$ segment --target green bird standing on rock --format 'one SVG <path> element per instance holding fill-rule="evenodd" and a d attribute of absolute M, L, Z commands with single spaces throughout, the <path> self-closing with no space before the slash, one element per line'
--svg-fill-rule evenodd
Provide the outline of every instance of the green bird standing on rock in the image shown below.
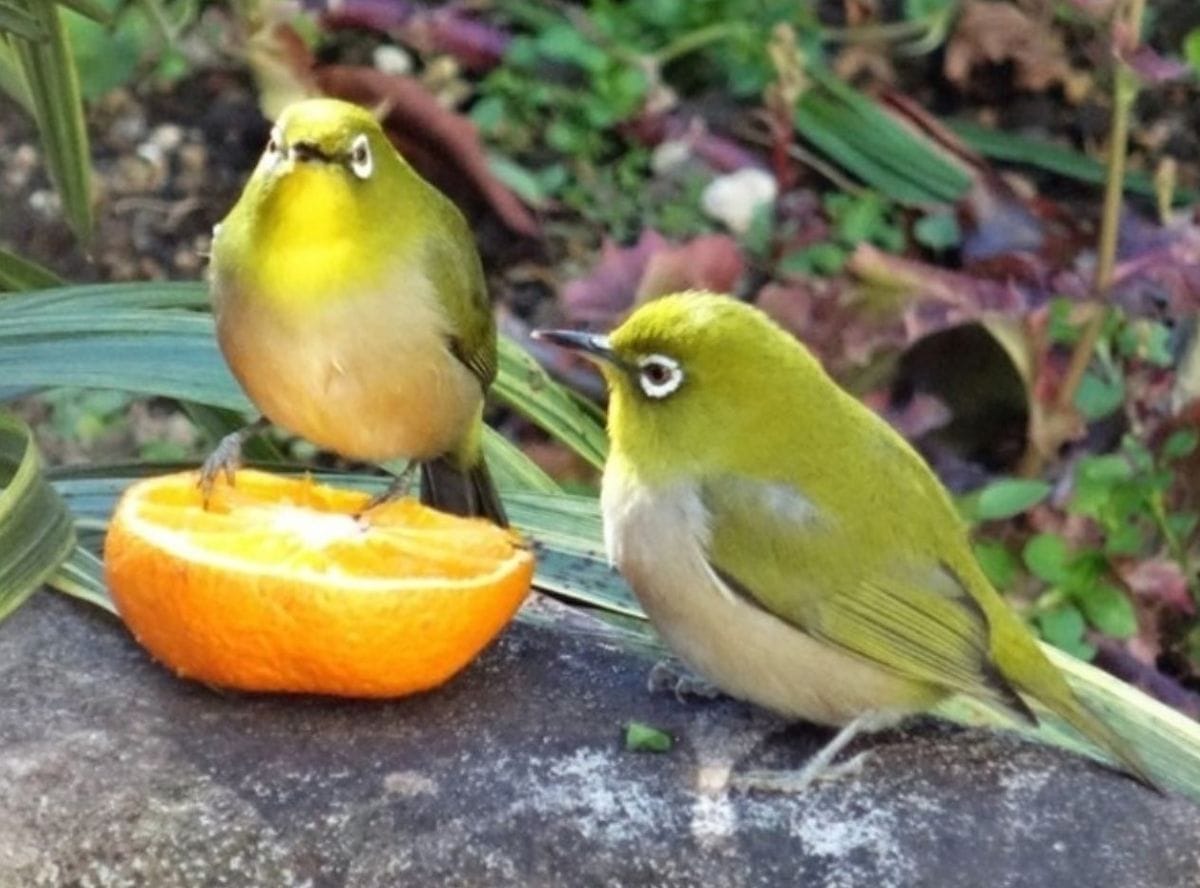
<path fill-rule="evenodd" d="M 580 352 L 598 363 L 611 391 L 609 422 L 612 450 L 603 475 L 602 506 L 608 556 L 624 574 L 664 641 L 685 663 L 726 692 L 787 716 L 843 728 L 800 773 L 764 785 L 799 790 L 826 770 L 837 753 L 860 731 L 877 729 L 959 692 L 999 705 L 1019 718 L 1037 723 L 1026 697 L 1056 714 L 1149 786 L 1156 785 L 1134 749 L 1081 703 L 1027 628 L 992 587 L 973 556 L 966 529 L 948 495 L 924 461 L 891 427 L 833 382 L 810 352 L 758 310 L 728 297 L 691 293 L 647 303 L 609 336 L 567 331 L 539 331 L 539 338 Z"/>
<path fill-rule="evenodd" d="M 211 266 L 211 291 L 220 347 L 239 383 L 267 420 L 342 456 L 367 462 L 401 458 L 421 463 L 421 501 L 446 511 L 508 523 L 482 457 L 482 402 L 497 370 L 496 332 L 479 257 L 468 225 L 453 203 L 420 177 L 392 146 L 373 115 L 357 106 L 328 98 L 293 103 L 279 116 L 263 156 L 232 211 L 215 230 Z M 222 472 L 232 479 L 245 438 L 262 423 L 226 437 L 202 468 L 202 484 L 208 490 Z M 404 490 L 407 471 L 387 495 Z"/>

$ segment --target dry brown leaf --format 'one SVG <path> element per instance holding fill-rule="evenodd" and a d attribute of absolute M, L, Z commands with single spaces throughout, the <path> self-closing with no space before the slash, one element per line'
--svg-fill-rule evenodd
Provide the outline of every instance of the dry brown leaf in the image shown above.
<path fill-rule="evenodd" d="M 1016 85 L 1026 90 L 1041 91 L 1057 85 L 1072 86 L 1077 76 L 1068 62 L 1065 46 L 1057 34 L 1043 22 L 1037 21 L 1015 6 L 983 0 L 971 0 L 964 5 L 945 53 L 944 72 L 948 79 L 961 87 L 966 86 L 974 68 L 1011 62 L 1014 68 Z"/>

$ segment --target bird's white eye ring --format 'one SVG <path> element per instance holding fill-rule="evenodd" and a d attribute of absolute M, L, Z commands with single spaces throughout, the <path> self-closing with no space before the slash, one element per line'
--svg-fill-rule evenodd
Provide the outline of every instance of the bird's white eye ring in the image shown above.
<path fill-rule="evenodd" d="M 365 134 L 360 134 L 354 140 L 351 147 L 350 166 L 353 173 L 359 178 L 364 180 L 370 177 L 373 171 L 373 161 L 368 138 Z"/>
<path fill-rule="evenodd" d="M 266 147 L 267 154 L 272 155 L 280 151 L 282 140 L 278 128 L 275 128 L 271 131 L 269 140 Z"/>
<path fill-rule="evenodd" d="M 655 399 L 662 399 L 675 392 L 683 382 L 684 374 L 678 362 L 671 358 L 663 355 L 649 355 L 638 360 L 639 374 L 639 384 L 646 395 Z"/>

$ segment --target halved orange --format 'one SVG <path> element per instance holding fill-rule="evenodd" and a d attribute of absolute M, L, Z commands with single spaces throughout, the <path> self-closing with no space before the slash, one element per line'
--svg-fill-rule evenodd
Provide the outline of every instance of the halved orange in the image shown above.
<path fill-rule="evenodd" d="M 360 513 L 369 501 L 367 494 L 254 471 L 240 471 L 234 487 L 219 483 L 205 509 L 194 472 L 147 479 L 130 486 L 116 508 L 105 543 L 106 580 L 122 617 L 142 646 L 180 675 L 229 688 L 374 697 L 398 696 L 439 686 L 469 663 L 511 618 L 530 589 L 535 559 L 515 534 L 484 521 L 446 515 L 404 498 Z"/>

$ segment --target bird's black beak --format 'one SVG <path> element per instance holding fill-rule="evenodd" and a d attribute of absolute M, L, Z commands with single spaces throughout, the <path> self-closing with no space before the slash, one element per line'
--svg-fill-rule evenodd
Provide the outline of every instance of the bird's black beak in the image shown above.
<path fill-rule="evenodd" d="M 301 163 L 310 162 L 331 162 L 334 158 L 322 151 L 320 147 L 314 143 L 301 141 L 296 143 L 291 146 L 291 152 L 296 161 Z"/>
<path fill-rule="evenodd" d="M 534 339 L 550 343 L 557 346 L 577 352 L 596 361 L 612 364 L 619 363 L 611 347 L 608 336 L 579 331 L 563 330 L 535 330 L 532 334 Z"/>

